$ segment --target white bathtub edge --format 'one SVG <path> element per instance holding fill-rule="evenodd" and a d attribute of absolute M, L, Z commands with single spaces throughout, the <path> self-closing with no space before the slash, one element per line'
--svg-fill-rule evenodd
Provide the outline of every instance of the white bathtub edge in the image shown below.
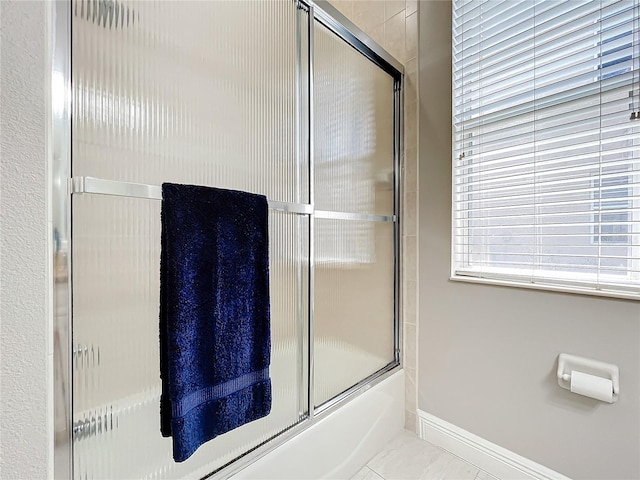
<path fill-rule="evenodd" d="M 393 438 L 402 431 L 404 424 L 404 372 L 400 370 L 353 400 L 322 418 L 309 428 L 231 477 L 235 480 L 276 480 L 349 479 L 356 473 Z"/>

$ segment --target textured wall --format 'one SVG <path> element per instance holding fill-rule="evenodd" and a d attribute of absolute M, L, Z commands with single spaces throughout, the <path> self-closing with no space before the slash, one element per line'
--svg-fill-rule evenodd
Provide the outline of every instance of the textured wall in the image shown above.
<path fill-rule="evenodd" d="M 419 399 L 419 408 L 497 444 L 573 478 L 616 479 L 640 479 L 640 302 L 455 282 L 450 281 L 451 186 L 451 4 L 447 1 L 423 1 L 420 6 L 420 152 L 420 224 Z M 559 387 L 555 378 L 556 358 L 561 351 L 619 364 L 621 378 L 619 402 L 611 405 L 575 395 Z"/>
<path fill-rule="evenodd" d="M 50 471 L 51 421 L 49 392 L 51 357 L 48 287 L 49 283 L 47 209 L 47 71 L 48 2 L 1 1 L 0 6 L 0 230 L 0 450 L 0 479 L 25 479 L 46 478 Z"/>

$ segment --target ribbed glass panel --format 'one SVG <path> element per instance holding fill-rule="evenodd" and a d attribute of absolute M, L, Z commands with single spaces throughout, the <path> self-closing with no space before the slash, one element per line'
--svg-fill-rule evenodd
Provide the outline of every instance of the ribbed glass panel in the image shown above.
<path fill-rule="evenodd" d="M 393 78 L 317 21 L 314 26 L 314 98 L 315 116 L 314 120 L 315 140 L 315 204 L 317 209 L 337 211 L 389 215 L 393 213 L 393 169 L 394 85 Z"/>
<path fill-rule="evenodd" d="M 454 220 L 454 269 L 457 274 L 545 282 L 579 282 L 598 289 L 637 289 L 640 285 L 640 57 L 640 0 L 565 1 L 533 0 L 517 2 L 454 0 L 453 8 Z"/>
<path fill-rule="evenodd" d="M 308 201 L 308 167 L 298 159 L 297 125 L 300 118 L 298 107 L 306 103 L 297 86 L 296 68 L 300 45 L 296 35 L 307 35 L 306 21 L 301 29 L 296 26 L 304 14 L 291 0 L 201 1 L 115 1 L 75 0 L 72 5 L 73 99 L 73 174 L 157 185 L 168 180 L 177 183 L 202 184 L 262 193 L 278 201 Z"/>
<path fill-rule="evenodd" d="M 314 397 L 316 405 L 320 405 L 392 362 L 394 358 L 394 262 L 393 223 L 357 222 L 341 220 L 317 219 L 315 239 L 316 257 L 314 305 L 314 342 L 315 374 Z M 351 235 L 354 230 L 366 233 L 368 239 L 355 242 Z"/>
<path fill-rule="evenodd" d="M 87 176 L 157 185 L 168 182 L 218 186 L 266 194 L 271 201 L 308 202 L 309 184 L 307 147 L 308 113 L 308 15 L 291 1 L 195 2 L 140 1 L 116 2 L 78 1 L 72 2 L 73 40 L 73 80 L 72 167 L 74 176 Z M 73 231 L 74 448 L 75 478 L 201 478 L 295 424 L 308 413 L 307 342 L 309 217 L 270 211 L 270 252 L 273 408 L 269 416 L 232 431 L 202 446 L 188 461 L 178 464 L 171 459 L 171 440 L 160 435 L 159 402 L 160 391 L 158 329 L 160 234 L 160 201 L 84 195 L 73 199 Z"/>
<path fill-rule="evenodd" d="M 76 479 L 201 478 L 299 422 L 308 414 L 308 300 L 313 293 L 316 304 L 316 397 L 320 404 L 394 361 L 394 224 L 341 220 L 317 220 L 315 231 L 316 293 L 309 292 L 310 217 L 270 211 L 270 250 L 273 408 L 269 415 L 204 444 L 184 464 L 172 462 L 171 440 L 160 436 L 158 318 L 160 238 L 160 201 L 88 194 L 73 196 L 73 372 L 74 470 Z M 72 0 L 72 175 L 156 185 L 166 182 L 199 184 L 264 193 L 271 201 L 310 202 L 308 26 L 308 14 L 291 0 L 263 0 L 193 2 Z M 315 81 L 316 209 L 388 215 L 394 214 L 393 196 L 394 94 L 392 77 L 324 28 L 316 25 Z"/>
<path fill-rule="evenodd" d="M 205 444 L 185 463 L 173 462 L 171 439 L 162 437 L 160 431 L 159 400 L 160 395 L 158 326 L 160 235 L 160 202 L 156 200 L 134 199 L 105 196 L 74 197 L 73 207 L 74 363 L 74 443 L 75 479 L 152 479 L 199 478 L 213 471 L 298 422 L 306 411 L 308 385 L 302 371 L 308 352 L 306 337 L 308 285 L 308 217 L 272 211 L 269 219 L 272 344 L 271 376 L 273 389 L 273 407 L 268 416 L 232 431 Z"/>

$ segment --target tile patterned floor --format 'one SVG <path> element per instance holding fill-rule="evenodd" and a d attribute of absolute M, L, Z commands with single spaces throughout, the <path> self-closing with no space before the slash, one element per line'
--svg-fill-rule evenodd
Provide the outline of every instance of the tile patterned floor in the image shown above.
<path fill-rule="evenodd" d="M 421 439 L 413 433 L 405 430 L 373 458 L 369 462 L 366 466 L 355 475 L 351 480 L 497 480 L 496 478 L 459 458 Z"/>

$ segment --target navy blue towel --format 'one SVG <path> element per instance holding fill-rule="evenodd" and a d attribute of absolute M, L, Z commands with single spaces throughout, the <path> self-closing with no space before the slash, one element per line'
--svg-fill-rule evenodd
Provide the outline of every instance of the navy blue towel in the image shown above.
<path fill-rule="evenodd" d="M 181 462 L 190 457 L 200 445 L 217 436 L 267 415 L 271 408 L 271 384 L 269 376 L 270 352 L 270 324 L 268 258 L 268 205 L 265 196 L 208 187 L 164 183 L 162 189 L 160 328 L 160 351 L 162 390 L 160 414 L 162 435 L 172 437 L 174 461 Z"/>

